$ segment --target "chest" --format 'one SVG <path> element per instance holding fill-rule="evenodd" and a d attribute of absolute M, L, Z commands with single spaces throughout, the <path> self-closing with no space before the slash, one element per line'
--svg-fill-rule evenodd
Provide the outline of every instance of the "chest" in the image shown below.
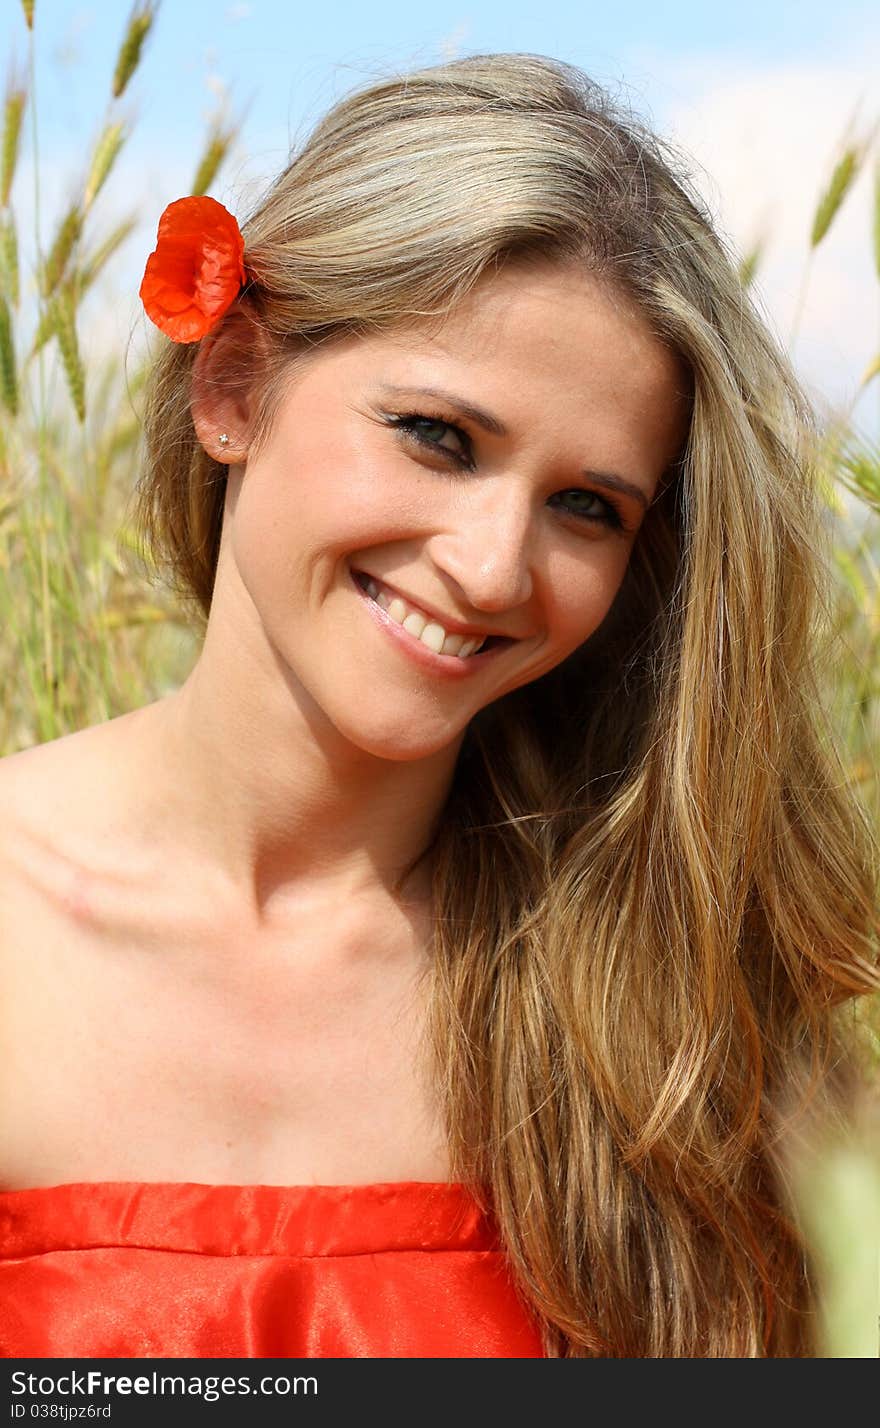
<path fill-rule="evenodd" d="M 423 1041 L 426 1006 L 424 928 L 399 917 L 363 919 L 315 913 L 287 933 L 247 939 L 219 918 L 183 916 L 181 903 L 155 896 L 143 906 L 128 888 L 124 919 L 112 915 L 113 898 L 74 883 L 52 890 L 38 876 L 5 878 L 0 993 L 0 1033 L 4 1050 L 0 1097 L 4 1144 L 0 1183 L 5 1187 L 101 1179 L 190 1180 L 210 1183 L 341 1184 L 410 1179 L 446 1179 L 449 1167 Z"/>

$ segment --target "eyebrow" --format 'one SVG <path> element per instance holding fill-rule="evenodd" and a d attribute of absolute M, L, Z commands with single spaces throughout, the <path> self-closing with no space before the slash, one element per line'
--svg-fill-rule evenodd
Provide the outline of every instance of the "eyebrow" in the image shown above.
<path fill-rule="evenodd" d="M 401 397 L 418 395 L 438 398 L 456 408 L 460 414 L 491 434 L 503 437 L 508 435 L 508 429 L 500 420 L 487 411 L 456 395 L 439 388 L 384 385 L 378 389 L 384 395 Z M 644 510 L 648 510 L 649 502 L 647 495 L 639 486 L 616 474 L 584 469 L 581 474 L 596 484 L 628 496 L 637 501 Z"/>

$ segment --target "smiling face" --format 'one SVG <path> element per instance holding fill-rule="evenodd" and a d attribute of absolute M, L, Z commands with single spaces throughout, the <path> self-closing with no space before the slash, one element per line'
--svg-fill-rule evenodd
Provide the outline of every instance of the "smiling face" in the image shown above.
<path fill-rule="evenodd" d="M 679 362 L 653 335 L 642 316 L 583 272 L 560 268 L 510 267 L 482 281 L 443 326 L 348 340 L 317 351 L 281 399 L 270 437 L 242 466 L 230 469 L 218 581 L 237 584 L 253 638 L 265 642 L 308 710 L 363 750 L 388 759 L 422 758 L 460 741 L 470 720 L 483 707 L 558 665 L 599 628 L 619 589 L 647 505 L 686 435 L 688 414 Z M 481 653 L 451 655 L 455 635 L 491 639 Z M 197 413 L 196 427 L 205 444 L 219 423 Z"/>

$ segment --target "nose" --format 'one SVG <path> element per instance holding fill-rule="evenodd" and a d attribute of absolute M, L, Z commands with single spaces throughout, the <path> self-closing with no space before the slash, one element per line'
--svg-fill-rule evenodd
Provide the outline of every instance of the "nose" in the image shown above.
<path fill-rule="evenodd" d="M 441 531 L 429 540 L 428 551 L 435 564 L 460 586 L 462 602 L 468 607 L 490 613 L 500 613 L 520 606 L 531 598 L 533 588 L 532 571 L 534 533 L 528 493 L 512 494 L 509 483 L 500 482 L 496 492 L 484 491 L 479 498 L 472 493 L 453 512 Z"/>

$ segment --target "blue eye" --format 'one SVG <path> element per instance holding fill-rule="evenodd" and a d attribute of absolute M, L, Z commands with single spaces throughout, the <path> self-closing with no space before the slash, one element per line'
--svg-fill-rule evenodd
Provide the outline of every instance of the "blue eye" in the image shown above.
<path fill-rule="evenodd" d="M 415 413 L 408 413 L 390 419 L 390 425 L 396 429 L 404 439 L 416 443 L 429 450 L 435 455 L 451 460 L 464 469 L 473 470 L 473 461 L 469 454 L 463 455 L 448 447 L 441 445 L 439 440 L 427 436 L 423 428 L 438 428 L 455 433 L 464 445 L 466 452 L 470 452 L 470 441 L 468 435 L 455 425 L 442 419 Z M 573 488 L 557 495 L 574 499 L 576 505 L 567 512 L 580 520 L 594 524 L 603 524 L 612 529 L 622 531 L 627 529 L 621 513 L 613 503 L 591 491 L 580 488 Z M 591 513 L 578 507 L 595 501 L 602 509 L 600 513 Z"/>
<path fill-rule="evenodd" d="M 442 446 L 439 441 L 427 436 L 420 426 L 439 428 L 455 432 L 467 446 L 468 442 L 467 435 L 451 424 L 445 421 L 415 414 L 400 416 L 394 420 L 393 425 L 407 436 L 441 455 L 448 456 L 462 465 L 470 464 L 466 458 L 452 449 Z"/>

